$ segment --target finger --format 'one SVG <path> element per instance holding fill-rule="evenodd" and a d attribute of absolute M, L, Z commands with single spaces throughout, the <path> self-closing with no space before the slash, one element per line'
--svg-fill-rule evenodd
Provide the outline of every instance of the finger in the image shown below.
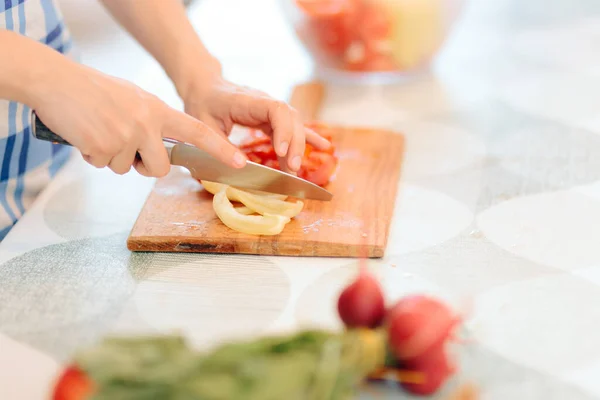
<path fill-rule="evenodd" d="M 279 169 L 280 169 L 284 172 L 288 173 L 292 175 L 296 175 L 296 171 L 292 170 L 288 165 L 288 162 L 287 157 L 281 157 L 277 156 L 277 157 L 279 164 Z"/>
<path fill-rule="evenodd" d="M 231 109 L 231 118 L 234 123 L 247 126 L 263 126 L 268 124 L 273 132 L 273 146 L 277 155 L 281 157 L 287 156 L 290 147 L 294 129 L 294 122 L 298 119 L 297 114 L 291 107 L 284 102 L 275 100 L 271 98 L 263 96 L 258 96 L 252 93 L 244 93 L 239 95 L 235 102 L 233 102 Z"/>
<path fill-rule="evenodd" d="M 109 162 L 108 167 L 114 172 L 121 175 L 129 172 L 130 171 L 135 159 L 137 148 L 133 147 L 124 150 L 118 154 Z"/>
<path fill-rule="evenodd" d="M 102 168 L 106 167 L 109 163 L 111 159 L 109 155 L 107 155 L 98 154 L 93 156 L 87 155 L 83 155 L 84 160 L 90 164 L 91 165 L 97 168 Z"/>
<path fill-rule="evenodd" d="M 133 167 L 140 175 L 148 177 L 154 177 L 154 176 L 146 166 L 143 161 L 141 157 L 136 157 L 133 162 Z"/>
<path fill-rule="evenodd" d="M 220 134 L 225 138 L 227 138 L 228 134 L 224 126 L 224 124 L 217 122 L 213 117 L 208 116 L 199 118 L 199 119 L 206 124 L 210 128 L 216 132 Z"/>
<path fill-rule="evenodd" d="M 170 162 L 167 151 L 160 137 L 154 136 L 144 141 L 138 150 L 141 160 L 137 160 L 134 162 L 134 166 L 139 173 L 145 176 L 156 177 L 164 177 L 170 170 Z"/>
<path fill-rule="evenodd" d="M 270 124 L 268 123 L 263 123 L 255 128 L 261 131 L 266 135 L 270 137 L 272 137 L 273 133 L 273 131 Z"/>
<path fill-rule="evenodd" d="M 273 132 L 273 143 L 276 154 L 280 157 L 285 157 L 287 156 L 291 146 L 295 129 L 294 112 L 290 107 L 281 102 L 269 101 L 265 105 L 269 109 L 268 111 L 269 119 L 271 123 Z"/>
<path fill-rule="evenodd" d="M 305 131 L 306 141 L 315 147 L 320 150 L 327 150 L 331 147 L 331 143 L 326 139 L 313 130 L 309 128 L 305 127 Z"/>
<path fill-rule="evenodd" d="M 302 159 L 305 149 L 306 143 L 305 130 L 303 125 L 299 119 L 295 119 L 293 133 L 289 150 L 286 158 L 288 167 L 293 171 L 298 171 L 301 165 Z"/>
<path fill-rule="evenodd" d="M 186 114 L 173 110 L 169 112 L 162 130 L 163 137 L 167 137 L 184 142 L 188 143 L 202 149 L 224 163 L 236 168 L 240 168 L 246 165 L 247 159 L 246 155 L 242 152 L 227 139 L 223 135 L 216 132 L 204 123 Z"/>
<path fill-rule="evenodd" d="M 134 168 L 140 175 L 148 177 L 152 177 L 152 175 L 147 168 L 141 158 L 136 158 L 133 163 Z"/>

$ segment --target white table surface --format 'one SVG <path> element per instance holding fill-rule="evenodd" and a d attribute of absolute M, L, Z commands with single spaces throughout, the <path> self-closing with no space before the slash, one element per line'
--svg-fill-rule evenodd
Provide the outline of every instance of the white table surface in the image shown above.
<path fill-rule="evenodd" d="M 390 302 L 409 292 L 433 293 L 466 310 L 473 305 L 466 325 L 473 340 L 461 353 L 462 378 L 477 382 L 485 399 L 600 399 L 600 155 L 600 5 L 592 0 L 510 1 L 473 0 L 434 72 L 411 82 L 385 87 L 330 86 L 321 119 L 329 122 L 387 127 L 407 135 L 407 152 L 386 258 L 370 262 L 373 269 L 381 276 Z M 355 260 L 184 254 L 132 254 L 126 249 L 125 240 L 154 181 L 132 173 L 121 177 L 89 166 L 76 155 L 1 244 L 0 249 L 0 400 L 46 399 L 52 378 L 75 350 L 107 334 L 182 331 L 200 348 L 226 340 L 311 326 L 336 328 L 335 295 L 356 270 Z M 311 75 L 311 65 L 272 0 L 202 0 L 189 14 L 211 50 L 223 61 L 227 78 L 286 99 L 292 84 Z M 100 31 L 85 31 L 86 19 L 70 9 L 84 62 L 134 81 L 177 107 L 182 107 L 165 75 L 133 42 L 98 22 L 98 14 L 87 15 Z"/>

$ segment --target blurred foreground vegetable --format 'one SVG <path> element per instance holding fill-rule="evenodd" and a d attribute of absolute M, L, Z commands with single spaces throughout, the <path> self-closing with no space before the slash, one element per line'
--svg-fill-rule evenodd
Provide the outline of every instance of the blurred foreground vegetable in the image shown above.
<path fill-rule="evenodd" d="M 358 384 L 370 373 L 383 365 L 386 357 L 385 331 L 360 329 L 337 333 L 313 330 L 300 332 L 289 336 L 260 338 L 256 340 L 224 345 L 206 354 L 196 352 L 189 348 L 182 337 L 108 338 L 95 346 L 80 352 L 58 381 L 55 388 L 53 400 L 164 399 L 212 400 L 325 399 L 335 400 L 351 398 Z"/>
<path fill-rule="evenodd" d="M 307 330 L 284 336 L 274 336 L 223 345 L 207 353 L 196 352 L 179 336 L 109 338 L 79 353 L 59 378 L 54 389 L 52 400 L 135 400 L 158 399 L 187 400 L 277 400 L 281 399 L 314 400 L 344 400 L 353 398 L 358 385 L 367 380 L 394 380 L 407 392 L 422 395 L 435 394 L 457 370 L 446 353 L 446 347 L 460 318 L 438 299 L 421 295 L 405 296 L 386 311 L 381 286 L 363 264 L 355 281 L 343 290 L 338 301 L 340 315 L 347 328 L 341 332 Z M 470 388 L 455 399 L 475 399 L 476 393 Z M 224 193 L 223 189 L 213 188 L 209 189 Z"/>

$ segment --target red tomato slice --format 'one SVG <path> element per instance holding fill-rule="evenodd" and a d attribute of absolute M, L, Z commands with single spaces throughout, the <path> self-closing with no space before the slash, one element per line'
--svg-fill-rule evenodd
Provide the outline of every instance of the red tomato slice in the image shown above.
<path fill-rule="evenodd" d="M 90 398 L 94 391 L 93 384 L 87 376 L 78 368 L 74 366 L 70 366 L 64 370 L 64 371 L 55 387 L 53 395 L 53 400 L 84 400 Z"/>
<path fill-rule="evenodd" d="M 251 148 L 260 145 L 266 144 L 270 144 L 271 143 L 271 139 L 269 137 L 265 136 L 263 137 L 249 137 L 244 139 L 240 144 L 239 148 L 243 149 L 247 148 Z"/>
<path fill-rule="evenodd" d="M 273 147 L 271 144 L 260 144 L 262 145 L 255 146 L 250 149 L 252 153 L 259 157 L 260 158 L 264 161 L 268 160 L 269 159 L 276 159 L 277 157 Z"/>
<path fill-rule="evenodd" d="M 245 152 L 246 155 L 250 161 L 255 163 L 262 164 L 263 162 L 263 160 L 254 153 L 249 151 L 250 152 Z"/>
<path fill-rule="evenodd" d="M 321 186 L 327 184 L 337 165 L 337 160 L 334 155 L 335 148 L 333 146 L 325 151 L 321 151 L 316 149 L 311 145 L 307 143 L 305 149 L 302 165 L 298 175 L 301 177 Z M 276 169 L 280 169 L 279 161 L 272 145 L 270 137 L 259 131 L 249 131 L 248 136 L 243 139 L 240 147 L 251 161 L 257 163 Z M 333 138 L 326 126 L 306 124 L 308 127 L 314 130 L 329 141 Z"/>
<path fill-rule="evenodd" d="M 276 169 L 278 170 L 280 169 L 280 165 L 278 160 L 268 160 L 263 164 L 266 166 L 270 168 Z"/>
<path fill-rule="evenodd" d="M 271 143 L 271 138 L 260 130 L 256 129 L 249 129 L 246 134 L 242 139 L 239 147 L 243 149 L 251 147 L 262 144 Z"/>
<path fill-rule="evenodd" d="M 328 183 L 335 169 L 337 163 L 335 157 L 330 154 L 321 152 L 313 151 L 303 162 L 303 164 L 298 174 L 302 178 L 307 180 L 317 185 L 322 186 Z"/>
<path fill-rule="evenodd" d="M 315 148 L 311 145 L 307 143 L 305 147 L 304 158 L 307 158 L 314 149 Z"/>

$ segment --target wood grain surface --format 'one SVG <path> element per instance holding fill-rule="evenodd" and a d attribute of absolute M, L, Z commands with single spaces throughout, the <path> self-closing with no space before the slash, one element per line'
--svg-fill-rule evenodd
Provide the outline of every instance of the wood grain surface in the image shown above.
<path fill-rule="evenodd" d="M 318 119 L 318 115 L 326 93 L 326 87 L 321 81 L 310 81 L 300 84 L 299 84 L 294 87 L 290 97 L 289 104 L 297 110 L 302 118 L 307 121 L 310 121 Z"/>
<path fill-rule="evenodd" d="M 346 257 L 368 256 L 376 259 L 384 255 L 395 204 L 404 150 L 404 137 L 398 133 L 374 129 L 355 128 L 317 124 L 317 131 L 326 131 L 332 135 L 339 159 L 339 164 L 331 183 L 326 187 L 335 195 L 331 202 L 306 200 L 303 211 L 287 225 L 282 233 L 276 236 L 254 236 L 239 233 L 228 228 L 217 218 L 212 205 L 212 196 L 184 169 L 174 167 L 168 176 L 157 181 L 156 186 L 150 194 L 128 238 L 128 248 L 132 251 L 189 252 L 228 253 L 297 256 Z"/>

